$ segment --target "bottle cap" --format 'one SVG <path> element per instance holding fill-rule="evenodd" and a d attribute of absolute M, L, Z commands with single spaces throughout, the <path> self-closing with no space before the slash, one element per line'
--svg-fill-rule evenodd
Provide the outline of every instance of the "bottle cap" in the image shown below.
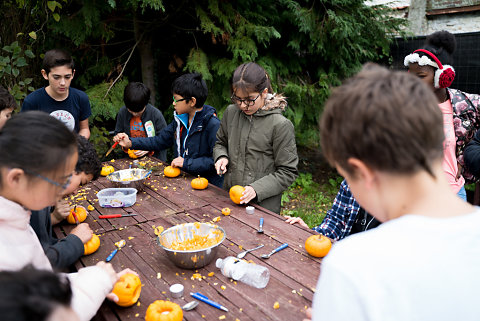
<path fill-rule="evenodd" d="M 246 213 L 249 214 L 254 214 L 255 210 L 256 209 L 252 206 L 247 206 L 246 209 Z"/>
<path fill-rule="evenodd" d="M 183 296 L 184 288 L 185 287 L 181 284 L 172 284 L 174 285 L 170 286 L 170 293 L 173 298 L 179 298 Z"/>

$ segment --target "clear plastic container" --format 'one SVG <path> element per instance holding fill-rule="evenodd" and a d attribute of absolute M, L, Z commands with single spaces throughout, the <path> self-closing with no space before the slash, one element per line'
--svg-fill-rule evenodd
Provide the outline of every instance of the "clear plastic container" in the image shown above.
<path fill-rule="evenodd" d="M 258 288 L 265 288 L 268 283 L 270 275 L 268 268 L 260 265 L 249 263 L 243 260 L 238 259 L 235 257 L 230 256 L 223 259 L 217 259 L 216 263 L 216 267 L 220 269 L 223 275 L 251 286 Z"/>
<path fill-rule="evenodd" d="M 97 193 L 97 197 L 99 201 L 99 205 L 102 207 L 128 207 L 134 205 L 136 201 L 137 189 L 133 188 L 107 188 L 103 189 Z"/>

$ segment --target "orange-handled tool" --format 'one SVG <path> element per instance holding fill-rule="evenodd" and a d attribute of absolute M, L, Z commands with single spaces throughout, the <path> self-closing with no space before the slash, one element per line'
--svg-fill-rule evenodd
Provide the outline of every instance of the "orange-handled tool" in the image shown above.
<path fill-rule="evenodd" d="M 99 219 L 118 218 L 121 217 L 135 216 L 138 214 L 111 214 L 109 215 L 99 215 Z"/>
<path fill-rule="evenodd" d="M 120 142 L 115 142 L 112 146 L 107 152 L 105 156 L 105 157 L 109 155 L 118 144 Z"/>

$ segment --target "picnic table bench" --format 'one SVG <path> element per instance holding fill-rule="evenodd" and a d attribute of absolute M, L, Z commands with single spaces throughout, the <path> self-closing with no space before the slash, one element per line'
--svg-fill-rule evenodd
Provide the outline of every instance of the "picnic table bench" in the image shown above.
<path fill-rule="evenodd" d="M 304 242 L 313 232 L 296 225 L 286 224 L 281 216 L 256 205 L 254 215 L 246 215 L 245 206 L 233 204 L 227 192 L 213 185 L 204 190 L 193 190 L 190 184 L 193 176 L 183 173 L 175 178 L 163 177 L 163 162 L 153 158 L 147 158 L 150 162 L 158 164 L 160 169 L 154 172 L 145 183 L 144 190 L 138 192 L 136 205 L 125 208 L 101 208 L 95 194 L 102 189 L 112 187 L 112 183 L 104 176 L 84 186 L 79 194 L 71 199 L 78 205 L 91 205 L 96 209 L 90 212 L 86 221 L 100 238 L 101 245 L 97 252 L 81 258 L 74 266 L 78 269 L 105 260 L 115 247 L 114 243 L 122 239 L 126 241 L 126 246 L 118 252 L 111 262 L 117 272 L 127 267 L 138 272 L 143 285 L 139 303 L 131 307 L 123 308 L 107 300 L 103 304 L 93 320 L 144 320 L 147 307 L 156 300 L 168 300 L 182 305 L 193 300 L 189 292 L 199 292 L 229 309 L 228 313 L 201 302 L 194 310 L 184 312 L 184 320 L 301 320 L 305 315 L 305 311 L 311 304 L 320 270 L 320 260 L 309 256 L 304 249 Z M 177 224 L 193 222 L 211 222 L 216 216 L 221 218 L 215 223 L 225 230 L 226 238 L 218 249 L 217 258 L 235 256 L 242 251 L 264 243 L 264 248 L 249 253 L 245 258 L 270 269 L 270 280 L 265 289 L 257 289 L 225 277 L 215 265 L 215 260 L 206 266 L 197 270 L 189 270 L 176 267 L 167 257 L 165 252 L 157 243 L 154 227 L 161 226 L 166 229 Z M 180 282 L 185 288 L 183 297 L 177 299 L 170 297 L 169 286 Z M 53 229 L 60 238 L 68 234 L 74 226 L 64 222 Z M 132 162 L 129 158 L 107 163 L 118 169 L 129 168 Z M 289 247 L 275 254 L 267 260 L 261 258 L 261 254 L 267 253 L 284 243 L 288 243 Z M 134 216 L 109 219 L 97 219 L 101 214 L 138 214 Z M 260 217 L 264 217 L 264 234 L 256 233 Z M 221 215 L 221 209 L 228 206 L 231 210 L 230 216 Z M 202 279 L 193 277 L 194 272 L 200 274 Z M 279 303 L 278 308 L 274 308 L 275 301 Z"/>

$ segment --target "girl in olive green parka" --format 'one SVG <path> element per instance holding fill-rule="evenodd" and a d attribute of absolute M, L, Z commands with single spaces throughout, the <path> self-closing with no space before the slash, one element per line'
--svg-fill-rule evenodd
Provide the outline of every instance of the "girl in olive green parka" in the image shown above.
<path fill-rule="evenodd" d="M 224 188 L 228 190 L 234 185 L 240 185 L 246 187 L 240 200 L 242 205 L 254 200 L 261 206 L 280 214 L 281 194 L 292 184 L 298 175 L 297 169 L 298 159 L 293 124 L 281 114 L 287 104 L 285 97 L 273 93 L 269 77 L 261 66 L 251 62 L 239 66 L 234 72 L 232 84 L 232 100 L 234 104 L 227 107 L 224 113 L 217 135 L 217 140 L 213 150 L 213 156 L 218 175 L 225 174 Z"/>

